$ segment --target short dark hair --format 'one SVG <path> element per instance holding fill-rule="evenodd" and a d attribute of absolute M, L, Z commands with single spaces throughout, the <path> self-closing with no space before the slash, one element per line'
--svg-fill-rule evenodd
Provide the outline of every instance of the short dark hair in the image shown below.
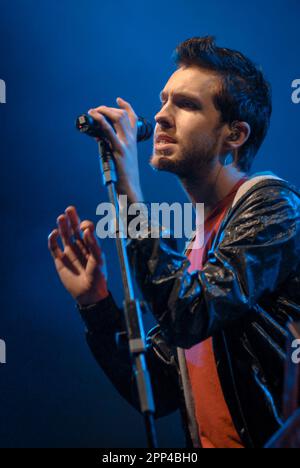
<path fill-rule="evenodd" d="M 262 71 L 258 69 L 252 61 L 237 51 L 216 46 L 214 37 L 209 36 L 205 37 L 194 37 L 179 44 L 173 53 L 173 57 L 178 67 L 185 66 L 195 66 L 216 72 L 221 78 L 222 87 L 214 98 L 215 107 L 221 112 L 222 122 L 230 124 L 236 121 L 245 121 L 251 126 L 251 132 L 249 139 L 239 150 L 238 167 L 246 173 L 250 170 L 253 160 L 265 137 L 269 127 L 272 110 L 272 101 L 270 84 L 265 79 Z"/>

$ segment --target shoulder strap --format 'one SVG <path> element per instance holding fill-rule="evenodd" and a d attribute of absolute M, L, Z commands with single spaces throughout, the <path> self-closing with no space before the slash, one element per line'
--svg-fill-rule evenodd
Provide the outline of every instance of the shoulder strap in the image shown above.
<path fill-rule="evenodd" d="M 257 184 L 264 180 L 284 180 L 271 172 L 265 172 L 263 173 L 257 173 L 253 175 L 242 184 L 238 190 L 232 204 L 228 210 L 227 215 L 231 210 L 246 193 L 253 187 Z M 188 248 L 191 244 L 195 237 L 194 235 L 186 244 L 184 251 L 184 255 L 186 255 Z M 220 231 L 222 227 L 222 222 L 219 230 Z M 218 232 L 215 239 L 215 241 L 218 236 Z"/>
<path fill-rule="evenodd" d="M 234 199 L 230 207 L 228 208 L 227 213 L 223 221 L 219 227 L 218 231 L 214 239 L 212 249 L 216 245 L 218 238 L 219 240 L 219 235 L 223 228 L 223 227 L 227 220 L 229 214 L 241 198 L 257 184 L 264 180 L 283 180 L 274 174 L 270 172 L 265 172 L 261 174 L 257 173 L 253 175 L 242 184 L 238 190 Z"/>
<path fill-rule="evenodd" d="M 232 209 L 242 197 L 244 195 L 254 186 L 260 182 L 264 180 L 284 180 L 271 173 L 264 173 L 266 174 L 256 175 L 253 176 L 244 183 L 241 186 L 237 192 L 232 204 Z"/>

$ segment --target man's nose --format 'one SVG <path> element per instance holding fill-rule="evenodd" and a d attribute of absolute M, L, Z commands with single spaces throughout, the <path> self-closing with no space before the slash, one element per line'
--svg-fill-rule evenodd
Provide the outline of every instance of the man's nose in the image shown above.
<path fill-rule="evenodd" d="M 170 114 L 169 114 L 163 109 L 162 108 L 155 116 L 155 122 L 163 128 L 169 128 L 173 126 L 174 124 L 173 119 Z"/>

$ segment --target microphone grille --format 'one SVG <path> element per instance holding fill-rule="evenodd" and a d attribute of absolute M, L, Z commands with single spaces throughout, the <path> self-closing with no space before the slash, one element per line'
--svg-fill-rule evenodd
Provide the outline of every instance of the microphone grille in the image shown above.
<path fill-rule="evenodd" d="M 138 117 L 137 128 L 137 140 L 138 142 L 145 141 L 149 139 L 150 139 L 153 134 L 153 125 L 148 121 L 142 117 Z"/>

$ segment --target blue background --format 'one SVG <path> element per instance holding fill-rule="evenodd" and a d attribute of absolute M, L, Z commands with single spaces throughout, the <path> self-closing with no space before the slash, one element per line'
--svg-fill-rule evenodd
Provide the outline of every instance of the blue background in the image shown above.
<path fill-rule="evenodd" d="M 262 66 L 273 87 L 274 110 L 270 132 L 254 166 L 254 171 L 270 170 L 300 186 L 298 142 L 300 106 L 291 102 L 291 82 L 300 76 L 299 51 L 299 0 L 228 0 L 125 1 L 31 0 L 0 1 L 0 77 L 7 83 L 7 104 L 0 105 L 1 151 L 1 282 L 0 337 L 7 342 L 7 364 L 0 366 L 0 447 L 145 447 L 143 422 L 138 413 L 122 400 L 93 360 L 85 343 L 83 327 L 72 300 L 59 283 L 47 247 L 47 236 L 54 226 L 56 218 L 69 204 L 76 204 L 81 217 L 96 220 L 95 207 L 108 196 L 100 183 L 95 143 L 74 131 L 74 120 L 77 114 L 97 105 L 115 106 L 115 97 L 120 96 L 131 102 L 137 113 L 152 119 L 159 107 L 158 94 L 174 69 L 171 54 L 176 45 L 189 37 L 213 34 L 220 45 L 239 49 Z M 145 198 L 150 201 L 186 201 L 177 181 L 172 175 L 154 173 L 148 165 L 152 141 L 140 145 L 140 167 Z M 178 413 L 159 421 L 158 426 L 161 446 L 180 447 L 184 443 Z M 119 303 L 123 297 L 115 249 L 113 241 L 105 241 L 103 245 L 109 261 L 110 287 Z M 145 322 L 148 329 L 153 323 L 150 316 Z"/>

